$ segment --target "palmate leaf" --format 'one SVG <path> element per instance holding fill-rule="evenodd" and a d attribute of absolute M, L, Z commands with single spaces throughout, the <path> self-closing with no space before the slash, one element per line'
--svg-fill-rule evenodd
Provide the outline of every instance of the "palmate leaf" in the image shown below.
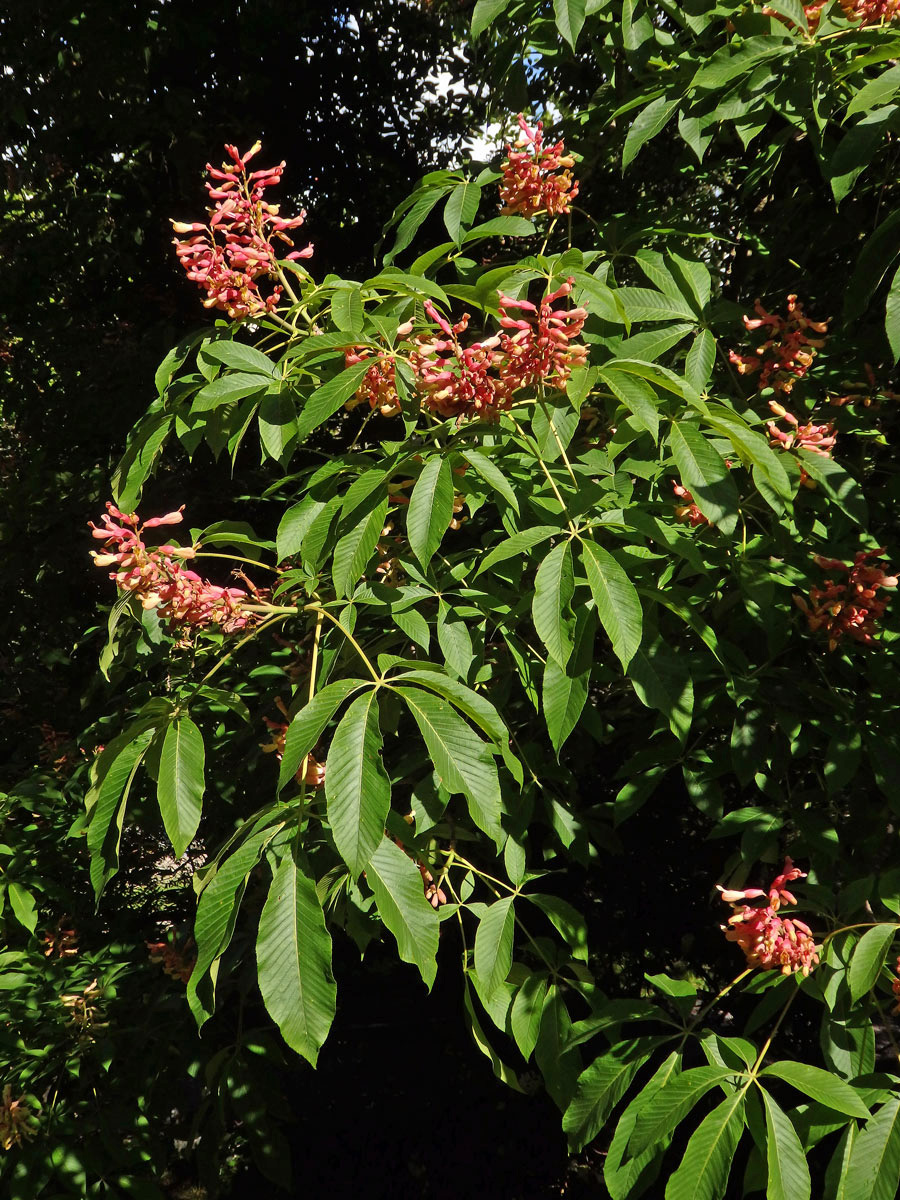
<path fill-rule="evenodd" d="M 852 1000 L 856 1001 L 869 992 L 874 985 L 882 969 L 889 949 L 897 932 L 897 925 L 893 923 L 877 925 L 865 933 L 856 946 L 851 957 L 848 974 L 848 982 Z"/>
<path fill-rule="evenodd" d="M 329 749 L 325 785 L 328 818 L 337 849 L 355 880 L 365 869 L 371 856 L 383 837 L 385 823 L 390 806 L 391 785 L 381 759 L 382 740 L 376 691 L 372 690 L 354 700 L 338 725 Z"/>
<path fill-rule="evenodd" d="M 449 459 L 434 457 L 427 462 L 414 486 L 407 512 L 407 533 L 410 546 L 423 569 L 427 568 L 449 526 L 453 513 L 453 499 L 454 493 L 450 463 Z"/>
<path fill-rule="evenodd" d="M 339 599 L 351 594 L 374 552 L 385 523 L 389 501 L 386 497 L 366 515 L 359 518 L 337 543 L 334 551 L 332 572 L 336 595 Z"/>
<path fill-rule="evenodd" d="M 660 1139 L 672 1132 L 689 1113 L 696 1103 L 713 1087 L 734 1076 L 734 1072 L 724 1068 L 709 1066 L 692 1069 L 677 1075 L 637 1109 L 634 1131 L 629 1142 L 629 1154 L 638 1156 Z"/>
<path fill-rule="evenodd" d="M 512 965 L 513 941 L 515 918 L 512 896 L 507 896 L 489 905 L 479 923 L 476 933 L 474 949 L 474 965 L 486 997 L 490 998 L 506 980 Z"/>
<path fill-rule="evenodd" d="M 280 766 L 278 788 L 279 792 L 294 777 L 304 758 L 315 746 L 329 721 L 342 703 L 353 693 L 366 685 L 365 680 L 351 678 L 336 681 L 321 689 L 306 706 L 299 710 L 290 723 L 285 738 L 285 745 Z"/>
<path fill-rule="evenodd" d="M 612 555 L 594 542 L 586 541 L 582 543 L 582 561 L 601 623 L 612 643 L 614 652 L 622 664 L 623 670 L 627 670 L 641 643 L 643 615 L 639 595 L 624 570 Z"/>
<path fill-rule="evenodd" d="M 680 1070 L 681 1054 L 674 1050 L 633 1100 L 627 1105 L 618 1122 L 604 1162 L 604 1181 L 612 1200 L 627 1200 L 631 1197 L 641 1195 L 658 1174 L 661 1158 L 671 1139 L 665 1137 L 638 1156 L 626 1158 L 626 1151 L 636 1120 L 639 1107 L 649 1101 L 657 1090 L 665 1086 Z"/>
<path fill-rule="evenodd" d="M 810 1176 L 803 1147 L 791 1121 L 764 1089 L 762 1093 L 766 1116 L 768 1183 L 766 1193 L 767 1200 L 809 1200 L 811 1189 Z"/>
<path fill-rule="evenodd" d="M 195 723 L 186 714 L 175 718 L 166 731 L 161 753 L 157 789 L 157 795 L 164 826 L 177 858 L 181 859 L 195 834 L 200 821 L 202 800 L 205 788 L 204 772 L 205 756 L 203 737 Z"/>
<path fill-rule="evenodd" d="M 696 426 L 686 421 L 672 423 L 669 438 L 669 444 L 683 484 L 692 494 L 695 502 L 705 516 L 727 534 L 733 533 L 738 513 L 738 492 L 723 459 Z"/>
<path fill-rule="evenodd" d="M 856 1139 L 849 1160 L 843 1194 L 846 1200 L 895 1200 L 900 1182 L 900 1098 L 893 1097 L 880 1107 Z"/>
<path fill-rule="evenodd" d="M 563 1128 L 567 1135 L 570 1149 L 577 1152 L 590 1142 L 602 1128 L 613 1109 L 625 1093 L 636 1073 L 657 1047 L 666 1041 L 666 1037 L 646 1037 L 630 1040 L 621 1040 L 584 1070 L 579 1077 L 574 1095 L 563 1116 Z"/>
<path fill-rule="evenodd" d="M 331 967 L 332 945 L 315 885 L 305 866 L 288 854 L 282 860 L 274 874 L 261 916 L 256 949 L 260 990 L 267 1010 L 279 1028 L 287 1044 L 314 1065 L 331 1026 L 336 1006 L 336 989 Z"/>
<path fill-rule="evenodd" d="M 567 610 L 574 591 L 574 577 L 571 546 L 569 540 L 557 544 L 542 561 L 536 573 L 532 612 L 535 628 L 550 657 L 556 661 L 560 667 L 565 668 L 573 649 L 571 629 L 573 622 Z"/>
<path fill-rule="evenodd" d="M 265 847 L 282 827 L 277 824 L 251 835 L 220 865 L 200 894 L 193 933 L 197 946 L 197 960 L 187 986 L 187 1000 L 198 1026 L 202 1026 L 213 1013 L 215 1004 L 215 982 L 208 972 L 230 943 L 241 902 L 249 875 L 258 862 Z"/>
<path fill-rule="evenodd" d="M 396 940 L 401 959 L 417 966 L 427 987 L 431 990 L 437 971 L 436 957 L 439 935 L 439 916 L 424 896 L 421 875 L 412 859 L 386 835 L 371 855 L 366 871 L 366 880 L 373 892 L 379 915 Z"/>
<path fill-rule="evenodd" d="M 865 1119 L 869 1118 L 869 1110 L 857 1091 L 848 1083 L 831 1073 L 806 1063 L 783 1061 L 767 1066 L 760 1074 L 760 1078 L 778 1078 L 790 1084 L 807 1096 L 821 1103 L 830 1109 L 850 1116 Z"/>
<path fill-rule="evenodd" d="M 665 1200 L 720 1200 L 724 1194 L 735 1152 L 743 1130 L 744 1091 L 740 1091 L 729 1097 L 707 1115 L 691 1137 L 680 1165 L 670 1179 L 666 1188 Z"/>
<path fill-rule="evenodd" d="M 148 749 L 154 730 L 144 729 L 122 747 L 111 761 L 95 791 L 96 798 L 91 809 L 87 835 L 87 844 L 91 857 L 90 874 L 97 901 L 106 885 L 118 870 L 118 854 L 126 803 L 138 766 Z"/>
<path fill-rule="evenodd" d="M 395 691 L 407 705 L 420 730 L 440 781 L 449 792 L 465 794 L 472 820 L 500 846 L 504 836 L 500 823 L 501 797 L 497 769 L 488 744 L 482 741 L 446 701 L 424 690 L 396 686 Z"/>

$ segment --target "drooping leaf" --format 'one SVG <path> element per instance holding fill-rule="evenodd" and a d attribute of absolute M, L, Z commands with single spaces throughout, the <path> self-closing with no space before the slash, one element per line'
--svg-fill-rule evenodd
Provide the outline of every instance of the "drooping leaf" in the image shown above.
<path fill-rule="evenodd" d="M 724 1194 L 734 1156 L 743 1128 L 743 1112 L 745 1101 L 744 1092 L 737 1092 L 727 1098 L 706 1116 L 692 1136 L 679 1166 L 670 1179 L 666 1188 L 665 1200 L 720 1200 Z"/>
<path fill-rule="evenodd" d="M 487 997 L 492 996 L 509 975 L 512 963 L 515 916 L 512 896 L 507 896 L 490 904 L 481 918 L 476 933 L 474 951 L 474 966 Z"/>
<path fill-rule="evenodd" d="M 427 987 L 431 988 L 437 971 L 436 956 L 439 934 L 438 915 L 424 895 L 421 875 L 416 865 L 406 853 L 388 837 L 384 837 L 371 855 L 366 870 L 366 881 L 372 889 L 379 915 L 396 940 L 401 959 L 417 966 Z"/>
<path fill-rule="evenodd" d="M 298 441 L 302 441 L 315 429 L 340 409 L 361 386 L 363 378 L 372 365 L 368 359 L 347 367 L 316 390 L 305 403 L 297 420 L 296 436 Z"/>
<path fill-rule="evenodd" d="M 396 691 L 408 706 L 420 730 L 440 781 L 449 792 L 465 794 L 473 821 L 500 846 L 504 835 L 500 826 L 501 798 L 496 766 L 487 743 L 483 742 L 446 701 L 424 690 L 397 687 Z"/>
<path fill-rule="evenodd" d="M 621 663 L 626 671 L 641 643 L 643 618 L 639 595 L 624 570 L 611 554 L 595 542 L 585 540 L 582 544 L 582 560 L 601 624 L 612 642 L 613 650 Z"/>
<path fill-rule="evenodd" d="M 453 484 L 449 458 L 433 457 L 425 465 L 413 489 L 407 513 L 407 532 L 410 546 L 422 567 L 426 569 L 446 533 L 453 515 Z"/>
<path fill-rule="evenodd" d="M 577 1152 L 590 1142 L 602 1128 L 613 1109 L 622 1097 L 639 1069 L 664 1039 L 655 1037 L 619 1041 L 605 1054 L 599 1057 L 579 1076 L 575 1094 L 563 1117 L 563 1128 L 567 1135 L 570 1149 Z"/>
<path fill-rule="evenodd" d="M 556 26 L 563 39 L 575 50 L 577 41 L 585 20 L 585 0 L 553 0 L 554 14 Z"/>
<path fill-rule="evenodd" d="M 863 1119 L 869 1118 L 869 1111 L 859 1094 L 853 1087 L 832 1073 L 806 1063 L 787 1061 L 781 1061 L 770 1065 L 760 1073 L 760 1077 L 771 1077 L 781 1079 L 795 1087 L 804 1094 L 838 1112 Z"/>
<path fill-rule="evenodd" d="M 853 952 L 849 965 L 848 982 L 852 999 L 856 1001 L 871 990 L 880 974 L 890 947 L 897 932 L 897 926 L 893 923 L 877 925 L 867 931 L 860 939 Z"/>
<path fill-rule="evenodd" d="M 372 690 L 354 700 L 337 727 L 328 752 L 325 786 L 328 817 L 335 843 L 354 880 L 359 877 L 382 838 L 390 804 L 391 789 L 390 781 L 381 759 L 382 740 L 376 691 Z"/>
<path fill-rule="evenodd" d="M 571 630 L 572 620 L 567 611 L 574 589 L 571 543 L 567 540 L 557 544 L 542 561 L 536 573 L 532 611 L 535 628 L 548 653 L 564 669 L 573 649 Z"/>
<path fill-rule="evenodd" d="M 672 424 L 669 436 L 669 443 L 683 484 L 692 494 L 695 502 L 705 516 L 725 533 L 730 534 L 735 528 L 738 512 L 738 493 L 725 462 L 711 444 L 691 422 L 681 421 Z"/>
<path fill-rule="evenodd" d="M 193 839 L 200 821 L 202 800 L 205 788 L 204 768 L 205 756 L 203 736 L 194 722 L 186 715 L 178 715 L 169 726 L 163 742 L 157 786 L 157 796 L 166 833 L 173 846 L 176 858 L 180 859 Z"/>
<path fill-rule="evenodd" d="M 793 1125 L 788 1117 L 766 1091 L 762 1090 L 766 1117 L 768 1182 L 766 1194 L 767 1200 L 809 1200 L 811 1189 L 810 1176 L 803 1147 Z"/>
<path fill-rule="evenodd" d="M 293 718 L 286 733 L 284 749 L 280 766 L 278 787 L 279 791 L 293 778 L 300 766 L 304 757 L 314 748 L 327 724 L 342 703 L 353 693 L 366 685 L 366 681 L 352 678 L 335 681 L 321 689 L 308 704 L 299 710 Z"/>
<path fill-rule="evenodd" d="M 647 1103 L 638 1107 L 633 1131 L 629 1143 L 629 1153 L 638 1156 L 660 1139 L 672 1132 L 691 1111 L 698 1101 L 714 1087 L 730 1078 L 734 1078 L 735 1072 L 715 1066 L 695 1068 L 676 1075 L 650 1097 Z"/>
<path fill-rule="evenodd" d="M 856 1139 L 851 1153 L 844 1190 L 845 1200 L 895 1200 L 900 1182 L 900 1098 L 893 1096 L 877 1110 Z"/>
<path fill-rule="evenodd" d="M 336 989 L 331 967 L 332 945 L 315 885 L 306 868 L 288 854 L 282 860 L 274 874 L 261 917 L 256 949 L 259 985 L 266 1008 L 288 1045 L 314 1066 L 331 1026 L 335 1011 Z"/>
<path fill-rule="evenodd" d="M 385 523 L 389 502 L 386 497 L 365 516 L 360 518 L 340 539 L 335 546 L 333 562 L 333 578 L 336 595 L 340 598 L 351 595 L 365 568 L 374 552 Z"/>

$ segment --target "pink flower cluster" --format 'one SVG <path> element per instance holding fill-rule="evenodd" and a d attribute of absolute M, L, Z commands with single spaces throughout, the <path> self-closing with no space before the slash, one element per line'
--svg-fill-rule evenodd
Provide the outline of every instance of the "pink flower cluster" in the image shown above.
<path fill-rule="evenodd" d="M 877 631 L 875 623 L 885 612 L 889 598 L 878 599 L 877 593 L 880 588 L 895 588 L 899 579 L 868 560 L 879 559 L 884 553 L 884 547 L 857 553 L 852 564 L 816 555 L 813 559 L 822 570 L 846 573 L 847 578 L 840 582 L 827 577 L 822 588 L 812 587 L 808 603 L 803 596 L 795 595 L 793 600 L 807 617 L 810 631 L 827 633 L 829 650 L 833 651 L 841 639 L 846 635 L 863 644 L 871 644 Z"/>
<path fill-rule="evenodd" d="M 694 527 L 710 524 L 709 520 L 698 508 L 690 491 L 677 482 L 672 481 L 673 490 L 676 498 L 683 503 L 675 507 L 675 514 L 678 519 L 684 521 Z"/>
<path fill-rule="evenodd" d="M 236 320 L 268 314 L 279 303 L 282 288 L 277 285 L 265 299 L 260 292 L 256 281 L 263 277 L 276 278 L 278 271 L 276 250 L 270 238 L 274 237 L 291 246 L 295 245 L 286 232 L 303 225 L 306 213 L 290 219 L 280 217 L 278 205 L 272 206 L 263 199 L 266 189 L 280 182 L 285 163 L 248 174 L 246 164 L 262 148 L 258 142 L 242 156 L 234 145 L 225 145 L 230 160 L 217 169 L 208 164 L 206 169 L 213 182 L 205 184 L 215 207 L 209 209 L 209 224 L 172 222 L 175 233 L 193 235 L 183 240 L 174 239 L 177 255 L 189 278 L 206 290 L 205 307 L 223 311 Z M 287 254 L 285 260 L 309 258 L 314 250 L 310 244 L 305 249 Z"/>
<path fill-rule="evenodd" d="M 507 146 L 508 155 L 501 168 L 500 196 L 504 214 L 520 214 L 530 218 L 543 212 L 553 216 L 570 212 L 571 202 L 578 196 L 579 184 L 572 176 L 574 157 L 565 154 L 564 142 L 560 141 L 551 146 L 543 146 L 543 123 L 539 121 L 535 129 L 530 128 L 520 112 L 517 119 L 521 132 L 516 148 Z"/>
<path fill-rule="evenodd" d="M 573 368 L 587 361 L 587 346 L 573 342 L 583 328 L 587 313 L 584 308 L 567 309 L 553 305 L 571 292 L 575 281 L 570 277 L 560 288 L 544 297 L 538 305 L 504 296 L 499 297 L 501 333 L 462 348 L 458 336 L 466 330 L 471 316 L 467 313 L 453 326 L 426 300 L 425 313 L 438 327 L 441 335 L 424 334 L 415 339 L 410 363 L 419 381 L 426 406 L 445 416 L 495 418 L 499 412 L 511 406 L 515 391 L 542 383 L 563 390 Z M 511 316 L 509 309 L 519 309 L 520 316 Z"/>
<path fill-rule="evenodd" d="M 368 403 L 372 410 L 378 409 L 382 416 L 389 417 L 397 415 L 401 410 L 396 384 L 394 358 L 389 354 L 363 346 L 355 346 L 345 350 L 345 367 L 373 358 L 373 364 L 366 373 L 360 387 L 344 408 L 351 410 L 362 403 Z M 397 335 L 401 338 L 408 336 L 413 327 L 413 321 L 407 321 L 397 329 Z"/>
<path fill-rule="evenodd" d="M 849 20 L 859 20 L 865 26 L 891 22 L 900 18 L 900 0 L 840 0 L 841 7 Z"/>
<path fill-rule="evenodd" d="M 728 357 L 741 374 L 750 374 L 760 371 L 759 390 L 771 387 L 777 392 L 789 393 L 797 379 L 802 379 L 807 373 L 817 353 L 825 345 L 825 337 L 809 337 L 810 332 L 826 336 L 828 322 L 815 322 L 806 317 L 796 295 L 792 294 L 787 297 L 787 318 L 767 312 L 757 299 L 755 306 L 757 318 L 744 317 L 744 323 L 749 332 L 764 328 L 769 333 L 762 345 L 745 356 L 731 351 Z"/>
<path fill-rule="evenodd" d="M 786 885 L 807 875 L 794 866 L 787 856 L 782 873 L 773 880 L 767 892 L 755 888 L 739 891 L 719 888 L 722 900 L 732 905 L 733 913 L 724 929 L 727 940 L 738 943 L 744 953 L 749 966 L 766 970 L 779 969 L 784 976 L 799 971 L 806 977 L 819 960 L 818 951 L 810 928 L 797 918 L 785 919 L 777 913 L 782 904 L 796 905 L 797 901 Z M 746 902 L 766 898 L 768 903 L 759 907 Z"/>
<path fill-rule="evenodd" d="M 468 328 L 470 314 L 466 313 L 452 326 L 427 299 L 424 305 L 426 315 L 439 327 L 440 335 L 423 334 L 415 339 L 410 361 L 423 393 L 423 401 L 426 406 L 446 417 L 479 417 L 492 420 L 512 403 L 512 385 L 499 374 L 503 356 L 498 349 L 501 340 L 498 334 L 466 347 L 461 346 L 458 336 Z"/>
<path fill-rule="evenodd" d="M 787 449 L 803 449 L 829 458 L 835 443 L 834 426 L 832 422 L 819 425 L 814 424 L 810 421 L 802 425 L 797 417 L 775 401 L 770 401 L 769 408 L 776 416 L 787 423 L 791 428 L 787 431 L 779 429 L 775 422 L 768 422 L 767 426 L 772 446 Z"/>
<path fill-rule="evenodd" d="M 573 368 L 585 365 L 587 358 L 587 346 L 571 343 L 582 331 L 588 312 L 582 307 L 567 309 L 552 305 L 571 293 L 575 279 L 571 277 L 554 292 L 544 297 L 538 306 L 524 300 L 516 300 L 501 294 L 499 300 L 501 328 L 515 332 L 501 334 L 500 343 L 505 359 L 500 365 L 501 377 L 510 381 L 514 389 L 541 383 L 563 390 Z M 510 315 L 509 309 L 517 309 L 526 316 L 515 317 Z"/>
<path fill-rule="evenodd" d="M 202 629 L 216 624 L 225 633 L 237 632 L 257 623 L 262 619 L 259 613 L 245 611 L 242 606 L 252 598 L 243 588 L 223 588 L 205 581 L 195 572 L 184 567 L 182 561 L 194 556 L 194 549 L 164 545 L 149 550 L 140 536 L 148 529 L 182 523 L 182 511 L 172 512 L 140 523 L 137 514 L 125 514 L 109 503 L 101 526 L 91 525 L 94 538 L 105 543 L 102 552 L 91 552 L 97 567 L 115 567 L 109 576 L 123 590 L 137 595 L 144 609 L 154 609 L 173 626 L 193 626 Z"/>

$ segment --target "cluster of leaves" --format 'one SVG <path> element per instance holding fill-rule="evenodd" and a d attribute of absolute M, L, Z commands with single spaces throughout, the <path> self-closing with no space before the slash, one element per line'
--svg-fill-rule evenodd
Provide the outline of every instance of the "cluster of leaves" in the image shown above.
<path fill-rule="evenodd" d="M 677 231 L 612 255 L 590 220 L 552 223 L 496 214 L 492 170 L 428 174 L 390 220 L 383 269 L 366 280 L 295 272 L 281 317 L 241 329 L 223 321 L 183 342 L 159 366 L 156 398 L 134 429 L 113 481 L 117 506 L 135 509 L 154 469 L 180 452 L 240 460 L 256 443 L 270 482 L 253 500 L 256 524 L 221 521 L 186 537 L 201 567 L 232 557 L 259 586 L 258 623 L 241 637 L 171 628 L 128 595 L 111 607 L 100 669 L 117 690 L 117 711 L 84 740 L 95 746 L 83 819 L 94 895 L 105 906 L 121 879 L 123 830 L 162 828 L 176 855 L 201 850 L 188 1003 L 199 1026 L 252 978 L 286 1044 L 314 1065 L 336 1012 L 331 938 L 388 939 L 431 989 L 442 938 L 458 946 L 466 1024 L 497 1077 L 516 1089 L 533 1062 L 576 1150 L 605 1136 L 604 1185 L 614 1200 L 640 1196 L 664 1173 L 666 1197 L 722 1197 L 738 1161 L 746 1195 L 891 1196 L 900 1180 L 900 1078 L 875 1039 L 891 1039 L 889 956 L 900 912 L 900 859 L 890 838 L 897 817 L 896 622 L 890 610 L 876 645 L 824 648 L 792 601 L 822 580 L 811 554 L 846 558 L 885 543 L 896 565 L 893 402 L 848 387 L 869 362 L 884 395 L 897 354 L 890 212 L 843 263 L 855 306 L 790 399 L 807 416 L 838 396 L 833 457 L 771 445 L 768 402 L 728 362 L 744 331 L 719 246 L 689 251 Z M 890 29 L 860 29 L 833 13 L 810 35 L 797 5 L 778 18 L 743 4 L 713 10 L 625 4 L 530 6 L 480 0 L 474 33 L 510 19 L 540 45 L 551 25 L 575 52 L 583 25 L 620 95 L 608 118 L 632 117 L 617 146 L 625 167 L 674 114 L 692 152 L 751 129 L 767 147 L 756 183 L 776 188 L 783 154 L 801 130 L 814 147 L 834 203 L 871 177 L 888 197 L 894 185 L 876 159 L 866 173 L 832 170 L 839 148 L 888 94 L 875 88 L 897 47 Z M 535 301 L 571 279 L 590 358 L 560 387 L 522 388 L 494 421 L 442 419 L 422 400 L 406 332 L 435 333 L 425 302 L 455 321 L 464 308 L 490 338 L 505 296 Z M 706 899 L 714 877 L 696 880 L 686 859 L 705 840 L 721 847 L 719 877 L 741 886 L 789 853 L 810 866 L 801 901 L 823 950 L 811 976 L 739 970 Z M 615 933 L 646 891 L 665 913 L 662 873 L 700 889 L 691 927 L 669 918 L 652 945 L 634 927 Z M 347 411 L 378 354 L 392 362 L 400 415 Z M 666 827 L 668 862 L 645 861 L 628 834 L 649 813 Z M 289 689 L 280 767 L 259 752 L 266 720 Z M 12 876 L 9 899 L 17 922 L 34 932 L 34 888 Z M 677 514 L 672 483 L 688 489 L 705 522 L 688 527 Z M 851 322 L 884 296 L 885 310 L 864 339 Z M 439 204 L 446 238 L 418 249 Z M 325 764 L 324 786 L 307 782 L 310 756 Z M 610 881 L 626 853 L 627 895 Z M 890 113 L 874 125 L 889 147 Z"/>

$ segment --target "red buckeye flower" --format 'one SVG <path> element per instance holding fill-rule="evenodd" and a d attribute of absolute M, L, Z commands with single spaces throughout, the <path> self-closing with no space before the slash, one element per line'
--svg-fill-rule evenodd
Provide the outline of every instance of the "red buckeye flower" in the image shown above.
<path fill-rule="evenodd" d="M 778 911 L 782 904 L 796 905 L 797 901 L 786 885 L 797 879 L 806 878 L 806 874 L 793 866 L 792 860 L 787 856 L 782 873 L 773 880 L 767 892 L 760 889 L 730 890 L 717 885 L 722 900 L 732 905 L 733 915 L 723 927 L 727 940 L 736 942 L 744 952 L 748 965 L 766 970 L 777 969 L 786 975 L 799 971 L 806 977 L 819 961 L 818 950 L 809 927 L 798 918 L 784 919 Z M 767 898 L 766 905 L 756 906 L 746 902 Z"/>

